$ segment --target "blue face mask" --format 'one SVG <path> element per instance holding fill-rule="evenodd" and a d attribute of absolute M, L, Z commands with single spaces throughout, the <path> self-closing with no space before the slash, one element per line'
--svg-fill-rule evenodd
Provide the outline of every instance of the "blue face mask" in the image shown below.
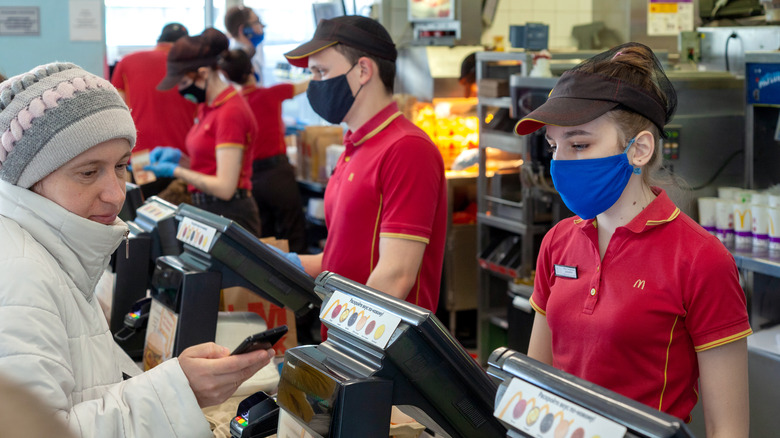
<path fill-rule="evenodd" d="M 263 41 L 264 37 L 264 32 L 259 34 L 255 33 L 249 24 L 244 27 L 244 35 L 249 39 L 253 46 L 258 46 Z"/>
<path fill-rule="evenodd" d="M 362 85 L 356 94 L 353 97 L 346 75 L 354 68 L 355 64 L 344 74 L 325 80 L 311 80 L 307 89 L 307 96 L 313 110 L 325 120 L 332 124 L 338 124 L 342 122 L 352 106 L 358 93 L 362 90 Z"/>
<path fill-rule="evenodd" d="M 628 162 L 627 151 L 634 142 L 632 138 L 623 153 L 603 158 L 576 160 L 552 160 L 551 165 L 551 174 L 555 188 L 559 193 L 565 204 L 569 209 L 583 219 L 592 219 L 612 207 L 622 194 L 632 174 L 641 174 L 641 168 L 635 168 Z"/>

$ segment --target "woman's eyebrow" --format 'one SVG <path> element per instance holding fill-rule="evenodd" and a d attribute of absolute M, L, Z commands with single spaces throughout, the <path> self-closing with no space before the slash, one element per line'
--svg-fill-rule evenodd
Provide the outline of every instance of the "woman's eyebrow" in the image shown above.
<path fill-rule="evenodd" d="M 572 137 L 583 135 L 591 135 L 593 134 L 589 131 L 581 129 L 573 129 L 575 130 L 571 130 L 564 132 L 563 136 L 563 139 L 568 139 Z M 553 140 L 550 136 L 546 134 L 545 137 L 548 141 L 553 141 Z"/>

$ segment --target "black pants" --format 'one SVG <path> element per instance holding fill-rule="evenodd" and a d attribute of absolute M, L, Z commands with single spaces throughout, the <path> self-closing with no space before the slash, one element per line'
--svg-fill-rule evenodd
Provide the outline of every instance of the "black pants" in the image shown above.
<path fill-rule="evenodd" d="M 253 164 L 252 193 L 258 207 L 262 226 L 262 237 L 274 237 L 288 240 L 290 252 L 306 253 L 305 222 L 301 197 L 295 177 L 294 168 L 288 163 L 286 155 L 278 155 L 264 160 L 256 160 Z"/>
<path fill-rule="evenodd" d="M 234 221 L 256 236 L 260 237 L 262 229 L 257 206 L 255 200 L 251 197 L 236 198 L 226 201 L 211 197 L 204 202 L 193 202 L 193 205 L 206 211 L 223 216 Z"/>

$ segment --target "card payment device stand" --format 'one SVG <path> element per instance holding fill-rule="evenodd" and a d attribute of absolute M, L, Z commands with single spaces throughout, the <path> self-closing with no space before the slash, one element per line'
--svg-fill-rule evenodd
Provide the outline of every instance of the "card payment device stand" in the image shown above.
<path fill-rule="evenodd" d="M 449 437 L 506 437 L 506 430 L 493 415 L 493 401 L 497 387 L 431 312 L 329 272 L 324 272 L 315 280 L 315 292 L 324 297 L 319 319 L 329 328 L 327 340 L 319 345 L 307 345 L 286 350 L 277 399 L 280 408 L 278 436 L 333 437 L 380 437 L 389 435 L 391 408 L 395 406 L 430 429 Z"/>
<path fill-rule="evenodd" d="M 132 221 L 127 221 L 129 232 L 127 243 L 120 244 L 113 257 L 113 265 L 116 276 L 111 307 L 110 328 L 116 342 L 133 358 L 139 358 L 143 355 L 145 330 L 128 330 L 124 323 L 125 316 L 132 308 L 135 303 L 147 296 L 155 260 L 159 256 L 167 254 L 178 255 L 181 251 L 181 246 L 175 239 L 176 232 L 175 205 L 153 196 L 149 199 L 134 212 Z"/>
<path fill-rule="evenodd" d="M 172 357 L 178 356 L 183 350 L 191 346 L 206 342 L 213 342 L 215 338 L 222 279 L 221 273 L 206 271 L 200 266 L 187 263 L 178 256 L 162 256 L 156 260 L 154 273 L 152 279 L 152 306 L 162 305 L 168 311 L 175 315 L 177 323 L 173 334 Z"/>

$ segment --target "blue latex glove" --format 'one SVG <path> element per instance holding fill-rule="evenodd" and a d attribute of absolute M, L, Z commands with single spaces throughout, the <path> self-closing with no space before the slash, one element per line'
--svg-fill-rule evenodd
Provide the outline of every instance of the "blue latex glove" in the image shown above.
<path fill-rule="evenodd" d="M 161 177 L 174 178 L 174 169 L 179 166 L 173 163 L 167 162 L 158 162 L 145 166 L 143 170 L 152 171 L 156 177 Z"/>
<path fill-rule="evenodd" d="M 305 271 L 300 258 L 297 253 L 293 252 L 288 252 L 286 253 L 280 249 L 271 245 L 267 245 L 276 252 L 281 255 L 285 258 L 291 263 L 303 271 Z"/>
<path fill-rule="evenodd" d="M 182 154 L 181 150 L 171 147 L 158 146 L 153 149 L 150 153 L 150 161 L 153 165 L 159 163 L 170 163 L 176 165 L 178 165 L 181 158 Z M 161 174 L 156 176 L 162 176 Z"/>

